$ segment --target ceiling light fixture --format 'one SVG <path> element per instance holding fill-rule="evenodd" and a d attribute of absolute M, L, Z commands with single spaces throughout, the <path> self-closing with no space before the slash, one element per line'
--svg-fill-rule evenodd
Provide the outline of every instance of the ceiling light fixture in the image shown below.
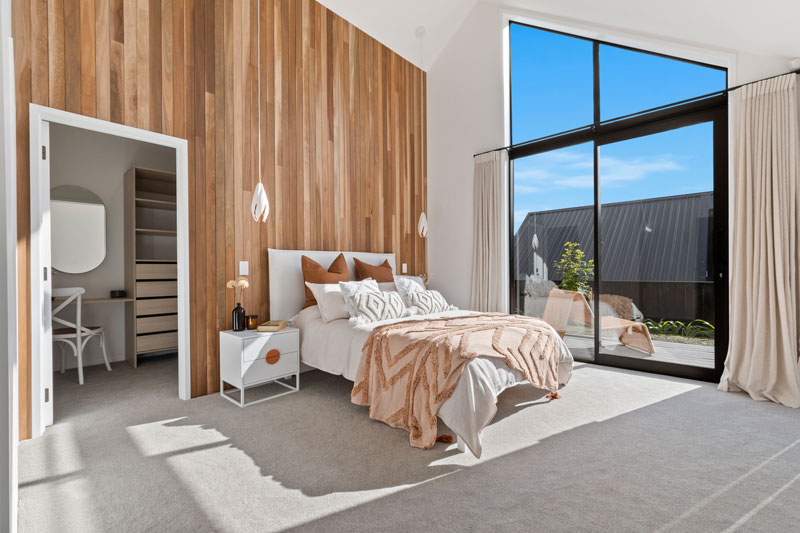
<path fill-rule="evenodd" d="M 421 72 L 420 75 L 420 92 L 421 102 L 424 102 L 423 96 L 424 88 L 423 76 L 424 74 L 423 64 L 424 56 L 423 41 L 426 34 L 425 26 L 421 25 L 416 28 L 415 34 L 420 42 L 420 60 L 419 67 Z M 426 238 L 428 233 L 428 223 L 426 215 L 423 209 L 419 217 L 418 224 L 418 235 L 422 238 Z M 426 148 L 423 143 L 422 151 Z M 425 159 L 423 156 L 423 162 Z"/>
<path fill-rule="evenodd" d="M 261 72 L 260 49 L 260 0 L 257 6 L 258 11 L 257 16 L 258 20 L 257 27 L 258 34 L 257 38 L 258 54 L 258 66 L 257 70 L 258 74 L 258 102 L 257 106 L 258 114 L 258 167 L 257 172 L 259 181 L 254 191 L 251 206 L 251 213 L 255 222 L 266 222 L 270 209 L 269 201 L 264 187 L 261 180 L 262 156 L 261 125 Z"/>

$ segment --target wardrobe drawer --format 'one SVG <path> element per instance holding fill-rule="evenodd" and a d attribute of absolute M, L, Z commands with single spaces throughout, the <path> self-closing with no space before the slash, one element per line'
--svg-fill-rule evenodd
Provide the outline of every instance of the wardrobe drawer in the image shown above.
<path fill-rule="evenodd" d="M 136 316 L 177 313 L 177 298 L 167 298 L 163 299 L 140 300 L 136 301 Z"/>
<path fill-rule="evenodd" d="M 177 265 L 174 263 L 150 263 L 148 264 L 136 264 L 136 279 L 140 280 L 159 279 L 164 280 L 177 279 Z"/>
<path fill-rule="evenodd" d="M 177 296 L 177 281 L 170 281 L 146 282 L 136 282 L 136 298 L 150 297 L 154 297 Z"/>
<path fill-rule="evenodd" d="M 136 334 L 161 332 L 166 331 L 174 331 L 178 329 L 178 319 L 177 314 L 173 315 L 148 317 L 141 317 L 136 319 Z"/>
<path fill-rule="evenodd" d="M 136 341 L 136 349 L 137 353 L 143 353 L 152 351 L 163 350 L 171 348 L 177 348 L 178 344 L 178 336 L 177 332 L 171 332 L 169 333 L 162 333 L 150 335 L 137 336 Z"/>

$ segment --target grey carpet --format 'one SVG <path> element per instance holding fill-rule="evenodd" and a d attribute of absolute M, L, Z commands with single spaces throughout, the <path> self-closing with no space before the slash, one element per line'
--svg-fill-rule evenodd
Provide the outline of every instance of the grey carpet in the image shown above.
<path fill-rule="evenodd" d="M 549 403 L 530 387 L 520 386 L 501 394 L 497 418 L 484 433 L 484 455 L 479 461 L 441 443 L 428 452 L 409 447 L 406 433 L 369 420 L 365 408 L 349 404 L 349 382 L 317 371 L 303 374 L 300 393 L 241 409 L 215 395 L 184 402 L 177 399 L 177 361 L 173 358 L 146 360 L 137 371 L 118 363 L 111 374 L 99 366 L 86 369 L 86 385 L 78 387 L 74 371 L 55 377 L 56 424 L 41 438 L 20 445 L 20 531 L 269 531 L 291 529 L 314 531 L 511 530 L 582 531 L 797 531 L 800 513 L 800 413 L 777 405 L 751 401 L 742 395 L 719 393 L 713 385 L 580 364 L 562 399 Z"/>

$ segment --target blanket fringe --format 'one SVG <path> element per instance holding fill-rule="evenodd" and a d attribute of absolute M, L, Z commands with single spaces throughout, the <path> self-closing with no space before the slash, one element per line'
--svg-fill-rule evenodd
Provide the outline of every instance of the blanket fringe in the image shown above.
<path fill-rule="evenodd" d="M 546 395 L 546 399 L 551 400 L 557 399 L 561 399 L 561 395 L 557 392 L 552 392 Z"/>

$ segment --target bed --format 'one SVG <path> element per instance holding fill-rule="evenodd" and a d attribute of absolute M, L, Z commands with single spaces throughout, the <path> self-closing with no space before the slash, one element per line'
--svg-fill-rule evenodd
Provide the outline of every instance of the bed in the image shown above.
<path fill-rule="evenodd" d="M 270 316 L 272 320 L 288 320 L 299 329 L 301 363 L 310 367 L 354 381 L 361 361 L 363 347 L 373 329 L 382 325 L 412 320 L 470 316 L 475 312 L 460 310 L 356 325 L 345 319 L 324 323 L 316 305 L 301 310 L 305 297 L 300 258 L 305 255 L 324 265 L 330 264 L 341 252 L 284 250 L 269 249 Z M 438 416 L 456 436 L 459 450 L 469 449 L 477 458 L 482 453 L 481 432 L 495 416 L 497 396 L 506 388 L 525 382 L 520 372 L 509 368 L 503 361 L 490 357 L 478 357 L 468 362 L 452 394 L 439 409 Z M 356 280 L 353 263 L 353 257 L 375 265 L 388 261 L 396 273 L 395 254 L 388 253 L 343 252 L 352 278 Z M 564 343 L 558 337 L 558 380 L 560 385 L 566 384 L 571 377 L 573 358 Z"/>

